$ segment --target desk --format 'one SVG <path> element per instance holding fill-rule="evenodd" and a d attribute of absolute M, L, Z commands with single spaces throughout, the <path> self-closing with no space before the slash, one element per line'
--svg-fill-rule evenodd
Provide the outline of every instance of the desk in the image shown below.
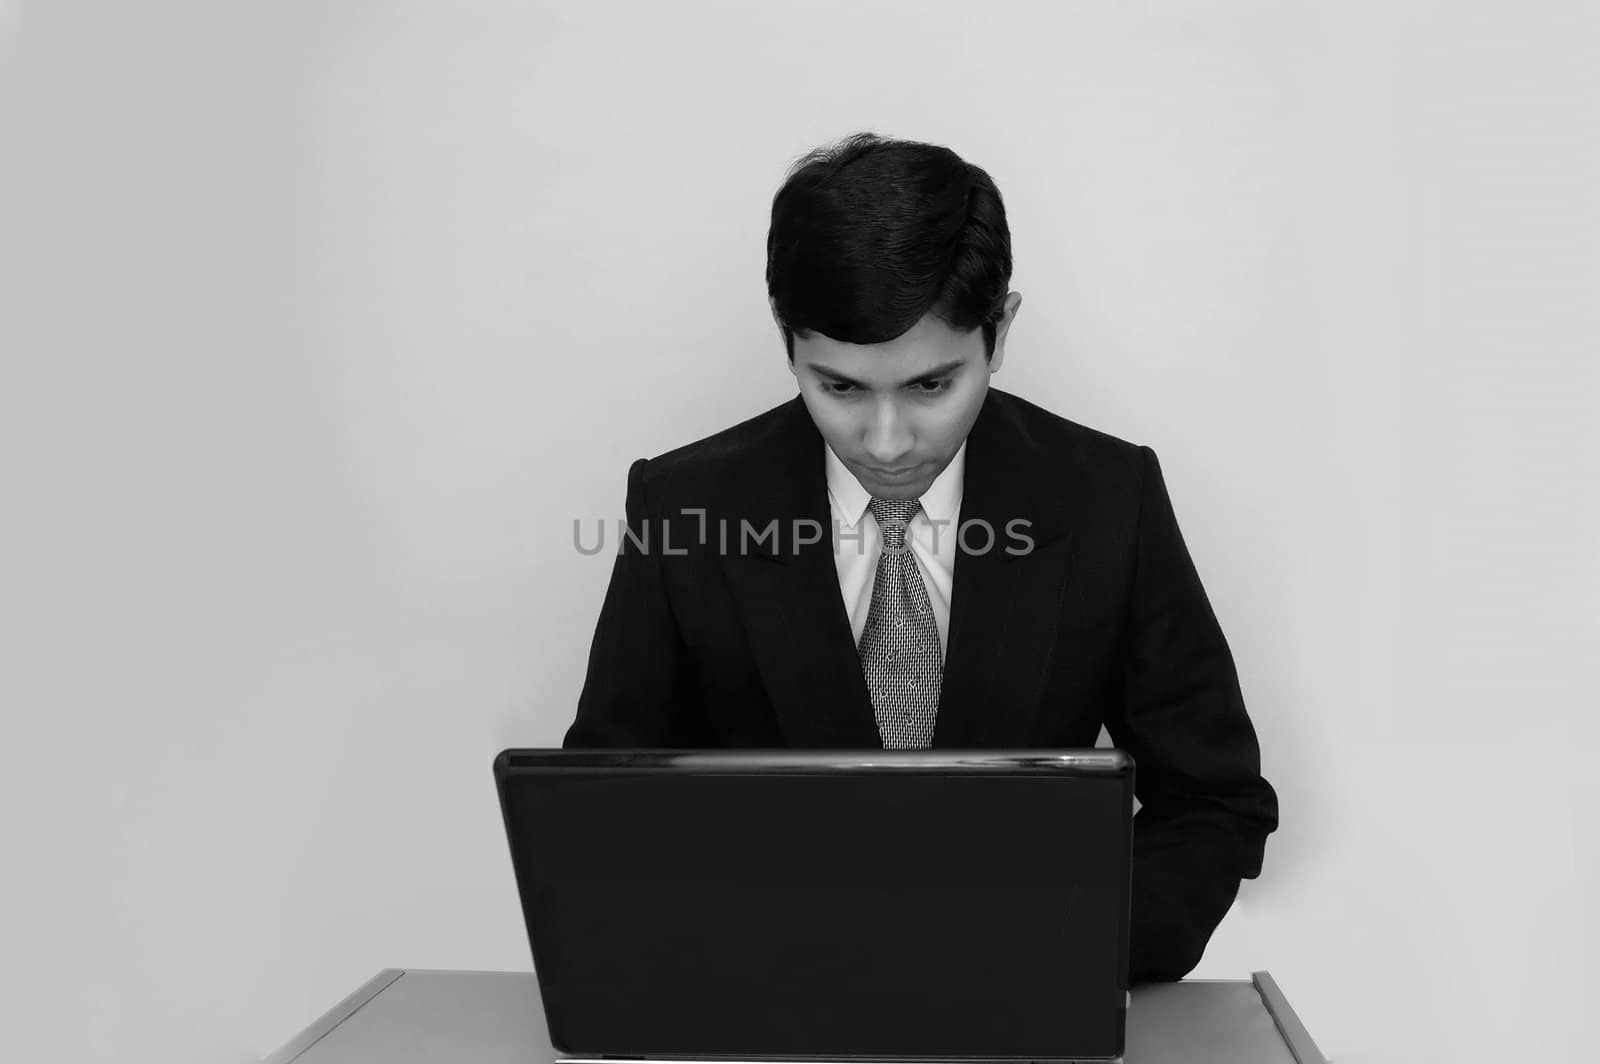
<path fill-rule="evenodd" d="M 264 1062 L 274 1064 L 549 1064 L 557 1057 L 550 1044 L 534 974 L 386 969 L 374 977 Z M 1134 991 L 1127 1023 L 1125 1064 L 1326 1064 L 1269 974 L 1262 972 L 1249 981 L 1193 981 L 1145 986 Z"/>

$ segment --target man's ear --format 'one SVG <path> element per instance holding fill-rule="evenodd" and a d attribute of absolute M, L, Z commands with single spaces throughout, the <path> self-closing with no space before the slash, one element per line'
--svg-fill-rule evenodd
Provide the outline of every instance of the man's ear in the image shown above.
<path fill-rule="evenodd" d="M 1020 307 L 1022 299 L 1020 292 L 1013 291 L 1008 293 L 1004 303 L 1002 317 L 997 321 L 994 349 L 988 364 L 989 371 L 992 375 L 1000 369 L 1004 359 L 1006 338 L 1010 327 Z"/>
<path fill-rule="evenodd" d="M 769 306 L 774 322 L 779 334 L 780 346 L 784 349 L 786 362 L 791 373 L 797 373 L 792 355 L 788 351 L 787 342 L 784 336 L 784 328 L 782 320 L 777 309 L 775 299 L 769 295 Z"/>

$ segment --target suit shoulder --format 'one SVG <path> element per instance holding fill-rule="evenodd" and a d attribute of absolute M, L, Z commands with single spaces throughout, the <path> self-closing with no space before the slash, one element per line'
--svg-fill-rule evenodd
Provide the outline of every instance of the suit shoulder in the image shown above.
<path fill-rule="evenodd" d="M 795 416 L 808 417 L 797 397 L 727 428 L 649 458 L 643 473 L 647 488 L 653 493 L 698 496 L 725 484 L 732 475 L 754 456 L 773 446 L 794 429 Z"/>
<path fill-rule="evenodd" d="M 1115 470 L 1138 470 L 1143 464 L 1143 446 L 1066 418 L 1011 393 L 990 389 L 997 408 L 1026 439 L 1045 453 L 1077 466 Z"/>

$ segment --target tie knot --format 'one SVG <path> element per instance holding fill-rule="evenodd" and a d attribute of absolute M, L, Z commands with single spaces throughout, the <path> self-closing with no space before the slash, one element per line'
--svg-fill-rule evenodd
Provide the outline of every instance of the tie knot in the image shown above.
<path fill-rule="evenodd" d="M 893 499 L 874 497 L 869 502 L 870 509 L 879 526 L 885 549 L 898 550 L 903 548 L 906 528 L 921 508 L 921 499 Z"/>

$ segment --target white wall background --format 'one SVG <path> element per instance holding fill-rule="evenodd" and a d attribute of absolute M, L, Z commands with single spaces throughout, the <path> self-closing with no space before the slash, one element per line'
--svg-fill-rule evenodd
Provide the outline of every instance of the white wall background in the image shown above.
<path fill-rule="evenodd" d="M 991 171 L 1007 199 L 1023 306 L 998 385 L 1159 452 L 1185 533 L 1234 650 L 1284 821 L 1197 974 L 1231 978 L 1269 968 L 1336 1061 L 1573 1060 L 1594 999 L 1600 820 L 1596 783 L 1596 335 L 1596 13 L 1584 2 L 810 3 L 23 3 L 0 4 L 4 569 L 0 1056 L 21 1061 L 246 1060 L 271 1050 L 381 967 L 528 968 L 488 764 L 502 746 L 557 744 L 572 710 L 610 559 L 574 554 L 571 520 L 620 517 L 626 465 L 781 402 L 793 393 L 762 288 L 766 210 L 788 162 L 815 144 L 862 128 L 947 144 Z"/>

